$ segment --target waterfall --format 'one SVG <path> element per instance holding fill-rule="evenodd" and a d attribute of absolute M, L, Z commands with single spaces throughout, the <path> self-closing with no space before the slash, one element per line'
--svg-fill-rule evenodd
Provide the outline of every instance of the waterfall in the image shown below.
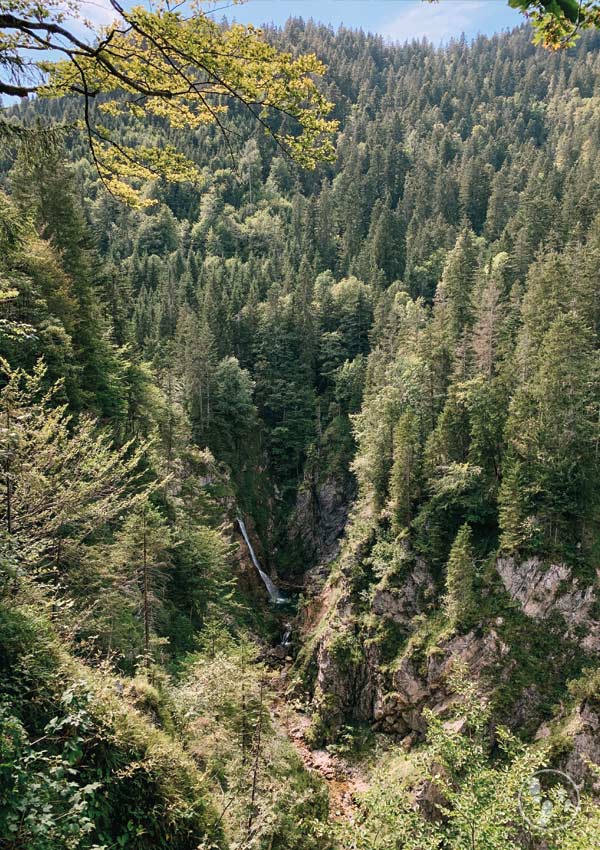
<path fill-rule="evenodd" d="M 237 521 L 254 565 L 260 576 L 268 592 L 270 599 L 274 602 L 280 604 L 286 600 L 271 579 L 261 568 L 253 548 L 246 529 L 245 524 L 241 517 L 237 517 Z"/>
<path fill-rule="evenodd" d="M 289 647 L 291 644 L 292 627 L 290 623 L 286 623 L 284 632 L 281 640 L 280 645 L 285 648 Z"/>

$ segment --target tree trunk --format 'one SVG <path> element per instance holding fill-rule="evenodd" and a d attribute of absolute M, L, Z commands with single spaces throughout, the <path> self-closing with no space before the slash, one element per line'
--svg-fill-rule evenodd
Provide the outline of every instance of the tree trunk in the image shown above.
<path fill-rule="evenodd" d="M 12 495 L 13 489 L 12 478 L 10 468 L 10 436 L 11 422 L 10 409 L 7 407 L 6 414 L 7 444 L 7 452 L 5 466 L 6 492 L 6 515 L 7 531 L 10 536 L 13 532 L 12 505 Z"/>
<path fill-rule="evenodd" d="M 144 646 L 146 661 L 147 664 L 149 653 L 150 631 L 149 591 L 148 563 L 147 562 L 147 536 L 146 519 L 144 515 L 143 520 L 143 558 L 142 562 L 143 574 L 143 606 L 144 628 Z"/>
<path fill-rule="evenodd" d="M 247 839 L 249 839 L 255 814 L 257 792 L 258 788 L 258 777 L 259 775 L 262 741 L 263 705 L 264 683 L 261 679 L 260 689 L 259 714 L 256 733 L 256 745 L 253 769 L 252 783 L 250 803 L 250 808 L 247 825 Z"/>

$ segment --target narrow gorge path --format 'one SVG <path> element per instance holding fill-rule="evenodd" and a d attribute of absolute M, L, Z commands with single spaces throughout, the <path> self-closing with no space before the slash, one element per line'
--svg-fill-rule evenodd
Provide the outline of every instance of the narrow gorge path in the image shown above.
<path fill-rule="evenodd" d="M 280 679 L 280 685 L 270 711 L 274 722 L 288 739 L 309 771 L 316 772 L 326 783 L 329 794 L 329 813 L 332 820 L 354 821 L 358 811 L 356 800 L 358 795 L 369 789 L 366 779 L 358 768 L 350 764 L 341 756 L 322 749 L 312 750 L 305 741 L 310 725 L 310 716 L 296 708 L 285 698 L 284 690 L 287 670 L 283 670 Z"/>

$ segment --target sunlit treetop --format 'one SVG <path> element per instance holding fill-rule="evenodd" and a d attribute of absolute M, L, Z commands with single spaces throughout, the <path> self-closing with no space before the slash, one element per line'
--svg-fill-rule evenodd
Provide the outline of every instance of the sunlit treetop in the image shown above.
<path fill-rule="evenodd" d="M 316 80 L 326 69 L 314 54 L 293 57 L 267 43 L 261 31 L 251 26 L 221 27 L 198 1 L 174 8 L 161 4 L 151 10 L 140 5 L 126 11 L 116 0 L 109 0 L 116 16 L 113 24 L 100 28 L 81 17 L 77 1 L 48 0 L 38 3 L 27 0 L 0 0 L 0 94 L 43 97 L 80 96 L 82 105 L 82 121 L 92 156 L 102 180 L 111 193 L 133 202 L 140 199 L 134 187 L 141 181 L 160 176 L 172 181 L 196 180 L 197 168 L 175 148 L 129 147 L 101 124 L 101 114 L 124 114 L 140 122 L 149 114 L 165 120 L 173 129 L 192 129 L 215 123 L 231 146 L 233 131 L 227 114 L 234 103 L 250 113 L 256 121 L 291 158 L 307 169 L 333 156 L 333 136 L 337 123 L 327 118 L 332 106 L 319 90 Z"/>
<path fill-rule="evenodd" d="M 596 0 L 509 0 L 509 5 L 514 8 L 523 11 L 532 24 L 535 32 L 534 42 L 553 49 L 558 49 L 572 46 L 578 37 L 585 29 L 600 28 L 600 2 Z"/>
<path fill-rule="evenodd" d="M 531 24 L 534 30 L 534 43 L 555 50 L 573 46 L 577 39 L 585 29 L 600 28 L 600 0 L 507 0 L 509 6 L 522 12 Z M 440 0 L 426 0 L 430 3 L 436 3 Z"/>

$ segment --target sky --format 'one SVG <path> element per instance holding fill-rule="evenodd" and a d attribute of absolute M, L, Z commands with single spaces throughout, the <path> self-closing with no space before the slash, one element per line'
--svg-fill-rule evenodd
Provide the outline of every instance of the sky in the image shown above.
<path fill-rule="evenodd" d="M 214 0 L 215 20 L 223 16 L 244 23 L 259 25 L 266 23 L 284 24 L 290 16 L 302 17 L 338 27 L 340 24 L 380 34 L 390 40 L 402 42 L 409 40 L 426 38 L 436 45 L 442 44 L 464 33 L 470 39 L 481 33 L 490 34 L 519 25 L 524 19 L 519 13 L 509 7 L 506 0 L 442 0 L 432 3 L 421 0 L 252 0 L 236 5 L 230 0 Z M 113 17 L 108 0 L 81 0 L 82 15 L 98 23 L 109 23 Z M 125 0 L 125 6 L 133 5 L 133 0 Z"/>
<path fill-rule="evenodd" d="M 524 19 L 519 13 L 509 7 L 506 0 L 441 0 L 432 4 L 418 0 L 292 0 L 251 0 L 241 5 L 227 6 L 228 0 L 224 0 L 221 13 L 229 18 L 233 17 L 240 22 L 257 24 L 268 23 L 282 24 L 291 16 L 297 16 L 337 26 L 341 24 L 380 34 L 393 41 L 403 42 L 407 40 L 426 38 L 436 45 L 442 44 L 464 33 L 470 39 L 481 33 L 490 34 L 519 25 Z"/>

